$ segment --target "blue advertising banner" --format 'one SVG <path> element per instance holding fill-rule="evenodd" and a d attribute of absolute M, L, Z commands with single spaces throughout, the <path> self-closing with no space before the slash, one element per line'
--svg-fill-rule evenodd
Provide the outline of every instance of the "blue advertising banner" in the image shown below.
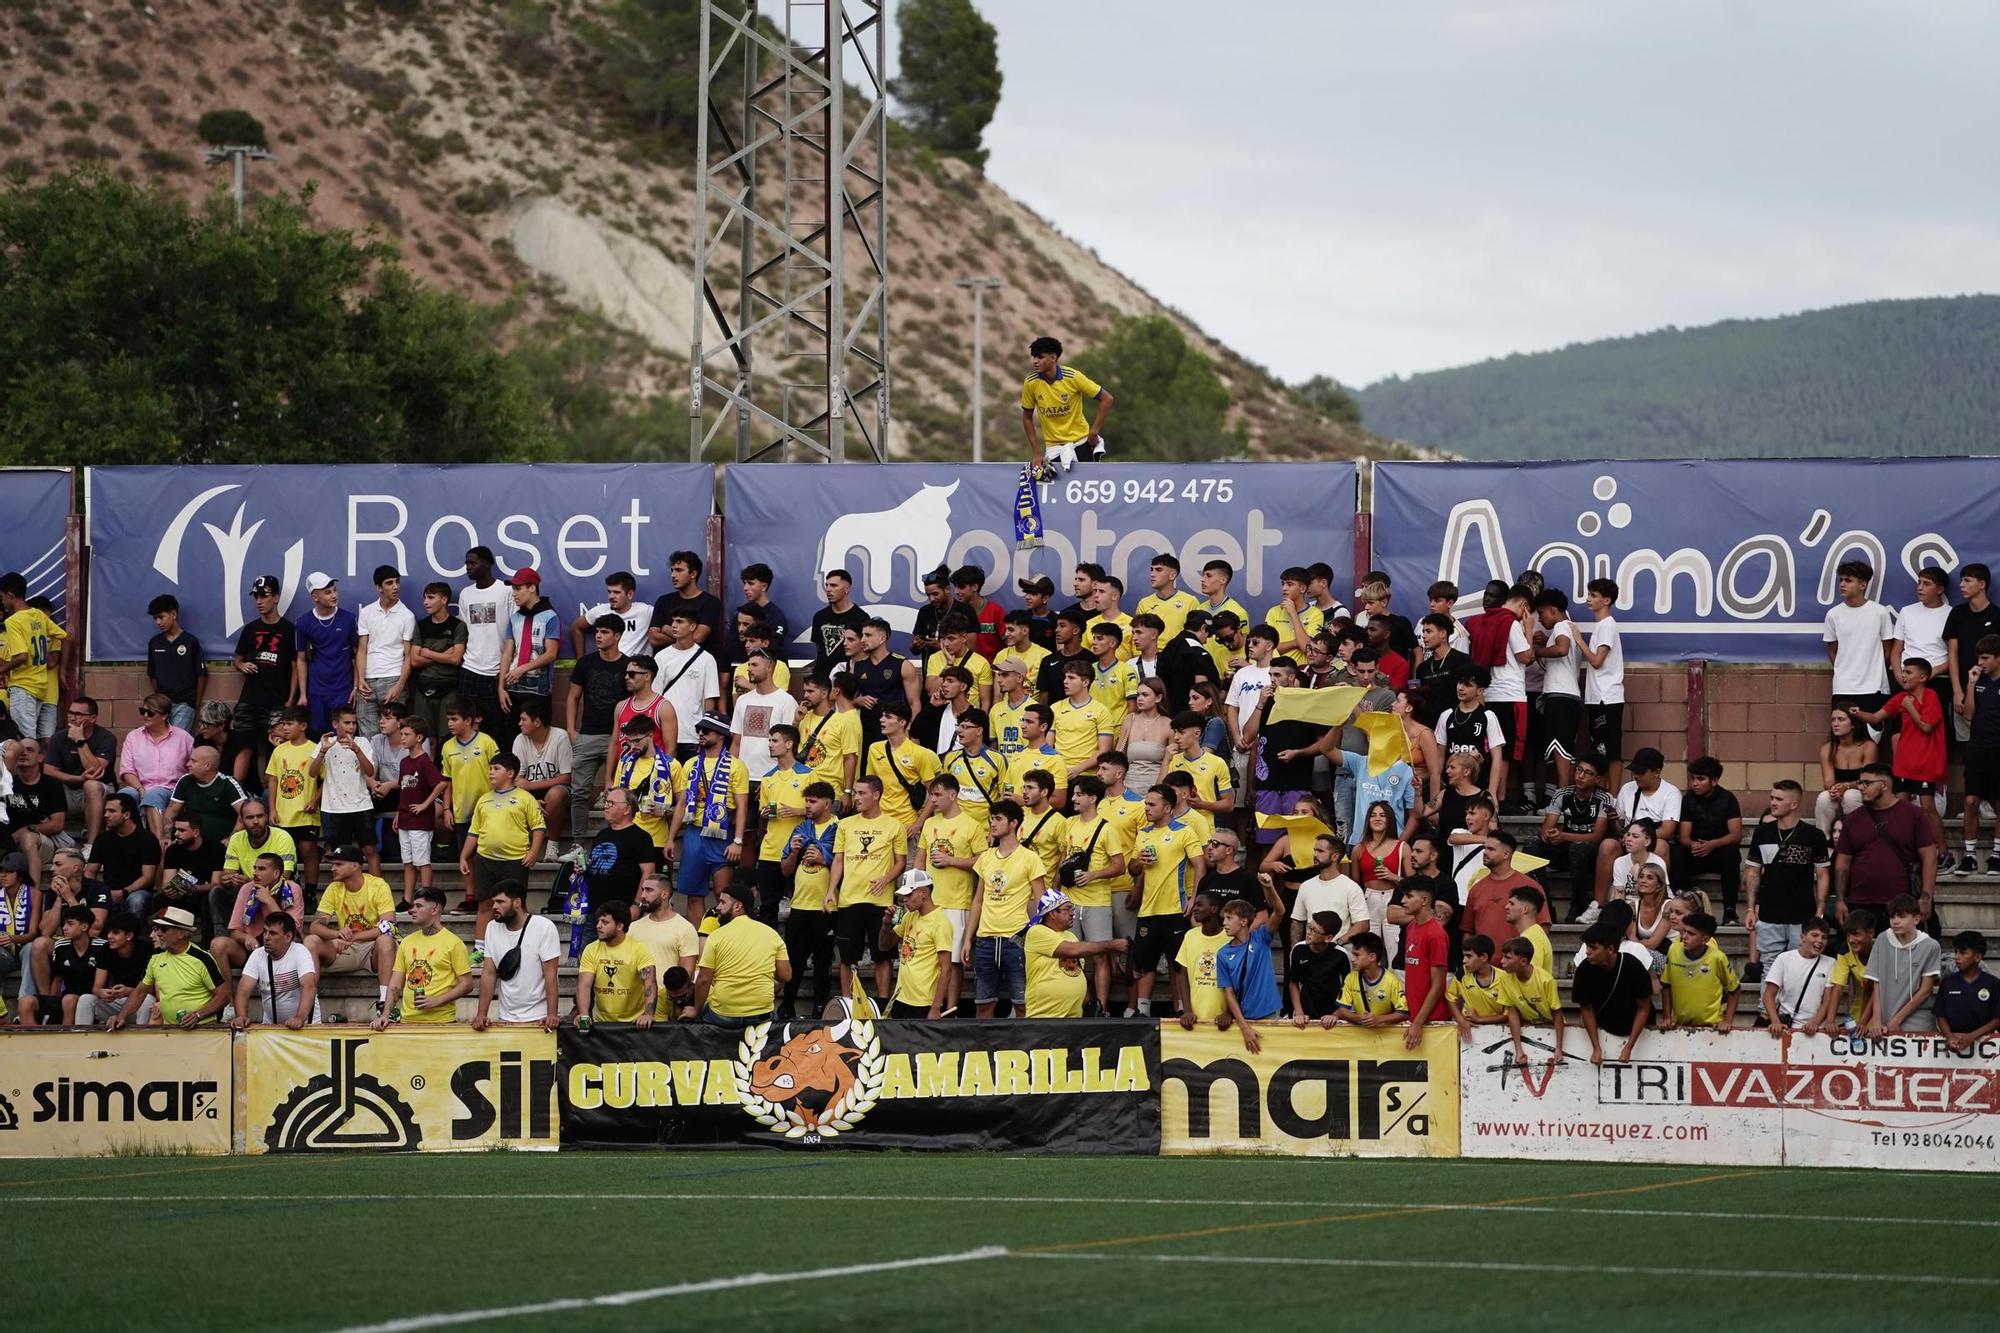
<path fill-rule="evenodd" d="M 1281 569 L 1325 560 L 1335 568 L 1335 591 L 1351 590 L 1356 467 L 1343 462 L 1314 464 L 1085 465 L 1040 487 L 1043 545 L 1017 551 L 1013 535 L 1020 467 L 1006 464 L 738 465 L 726 475 L 727 567 L 732 585 L 748 563 L 768 563 L 778 580 L 773 594 L 803 643 L 810 614 L 820 606 L 819 573 L 845 567 L 855 576 L 854 601 L 907 634 L 924 599 L 921 576 L 941 564 L 978 566 L 989 573 L 983 591 L 1009 608 L 1021 605 L 1017 579 L 1046 574 L 1057 584 L 1056 607 L 1070 603 L 1070 579 L 1078 562 L 1096 562 L 1125 581 L 1128 614 L 1148 591 L 1147 572 L 1153 554 L 1171 550 L 1183 564 L 1183 586 L 1198 595 L 1200 566 L 1219 557 L 1236 568 L 1231 594 L 1258 617 L 1278 600 Z"/>
<path fill-rule="evenodd" d="M 1384 463 L 1374 467 L 1372 527 L 1375 565 L 1392 576 L 1397 608 L 1413 617 L 1423 612 L 1426 585 L 1442 577 L 1458 584 L 1464 609 L 1477 610 L 1483 583 L 1533 568 L 1577 601 L 1588 579 L 1611 577 L 1620 587 L 1616 609 L 1629 661 L 1824 662 L 1824 614 L 1837 600 L 1836 565 L 1863 559 L 1876 571 L 1870 595 L 1894 608 L 1914 601 L 1914 574 L 1928 564 L 1950 570 L 2000 555 L 1993 494 L 2000 463 L 1990 459 L 1774 459 L 1531 463 Z"/>
<path fill-rule="evenodd" d="M 281 577 L 285 613 L 295 618 L 309 605 L 304 576 L 320 569 L 342 580 L 342 604 L 357 607 L 373 596 L 372 571 L 383 563 L 403 571 L 403 600 L 420 614 L 423 583 L 462 578 L 464 553 L 475 544 L 492 548 L 501 577 L 533 566 L 565 624 L 584 607 L 603 600 L 603 576 L 621 569 L 632 573 L 645 600 L 668 591 L 667 556 L 672 549 L 704 549 L 706 520 L 713 510 L 713 467 L 703 464 L 498 464 L 445 466 L 405 465 L 91 468 L 86 475 L 90 568 L 89 657 L 98 661 L 138 660 L 155 630 L 145 611 L 152 596 L 171 591 L 181 603 L 182 619 L 213 657 L 227 657 L 239 629 L 255 614 L 248 597 L 249 582 L 262 573 Z"/>
<path fill-rule="evenodd" d="M 67 520 L 72 510 L 72 472 L 67 468 L 0 468 L 0 571 L 21 572 L 27 584 L 29 598 L 48 596 L 54 608 L 53 620 L 67 627 Z"/>

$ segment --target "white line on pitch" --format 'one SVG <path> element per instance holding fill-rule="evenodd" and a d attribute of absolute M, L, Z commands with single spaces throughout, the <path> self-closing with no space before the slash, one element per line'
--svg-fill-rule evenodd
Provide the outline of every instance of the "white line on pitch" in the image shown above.
<path fill-rule="evenodd" d="M 1009 1257 L 1054 1260 L 1138 1261 L 1339 1268 L 1512 1273 L 1526 1271 L 1565 1276 L 1667 1276 L 1697 1278 L 1707 1281 L 1732 1279 L 1763 1282 L 1784 1279 L 1824 1285 L 1828 1274 L 1811 1270 L 1755 1270 L 1623 1265 L 1572 1265 L 1514 1261 L 1471 1261 L 1400 1257 L 1379 1259 L 1332 1257 L 1225 1256 L 1198 1254 L 1171 1254 L 1058 1252 L 1034 1253 L 1014 1252 Z M 1855 1274 L 1843 1273 L 1843 1277 L 1861 1281 L 1922 1285 L 2000 1287 L 2000 1278 L 1900 1273 Z"/>

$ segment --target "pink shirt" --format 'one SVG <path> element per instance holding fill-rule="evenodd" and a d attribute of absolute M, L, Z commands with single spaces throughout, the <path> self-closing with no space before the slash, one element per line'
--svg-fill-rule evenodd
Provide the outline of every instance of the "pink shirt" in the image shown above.
<path fill-rule="evenodd" d="M 140 779 L 143 788 L 170 787 L 185 773 L 194 742 L 190 734 L 170 725 L 157 741 L 142 726 L 128 733 L 119 764 L 119 774 L 136 773 Z"/>

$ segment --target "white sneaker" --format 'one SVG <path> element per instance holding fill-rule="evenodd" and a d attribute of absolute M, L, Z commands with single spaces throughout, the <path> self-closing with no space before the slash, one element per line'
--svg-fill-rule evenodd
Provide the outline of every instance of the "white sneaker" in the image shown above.
<path fill-rule="evenodd" d="M 1577 924 L 1586 928 L 1595 924 L 1599 918 L 1601 910 L 1599 903 L 1591 902 L 1577 919 Z"/>
<path fill-rule="evenodd" d="M 552 840 L 544 844 L 539 864 L 546 865 L 556 865 L 562 860 L 562 854 L 559 843 Z"/>
<path fill-rule="evenodd" d="M 1107 451 L 1106 440 L 1100 435 L 1096 443 L 1092 446 L 1091 455 L 1094 459 L 1101 459 L 1105 457 Z"/>

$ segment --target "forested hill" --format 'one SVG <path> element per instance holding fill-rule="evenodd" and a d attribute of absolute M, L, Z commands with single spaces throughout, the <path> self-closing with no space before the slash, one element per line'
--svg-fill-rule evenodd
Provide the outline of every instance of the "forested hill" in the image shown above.
<path fill-rule="evenodd" d="M 1474 458 L 1959 455 L 2000 453 L 2000 295 L 1861 303 L 1780 318 L 1728 321 L 1697 329 L 1670 329 L 1375 383 L 1359 394 L 1367 426 L 1377 434 Z"/>

